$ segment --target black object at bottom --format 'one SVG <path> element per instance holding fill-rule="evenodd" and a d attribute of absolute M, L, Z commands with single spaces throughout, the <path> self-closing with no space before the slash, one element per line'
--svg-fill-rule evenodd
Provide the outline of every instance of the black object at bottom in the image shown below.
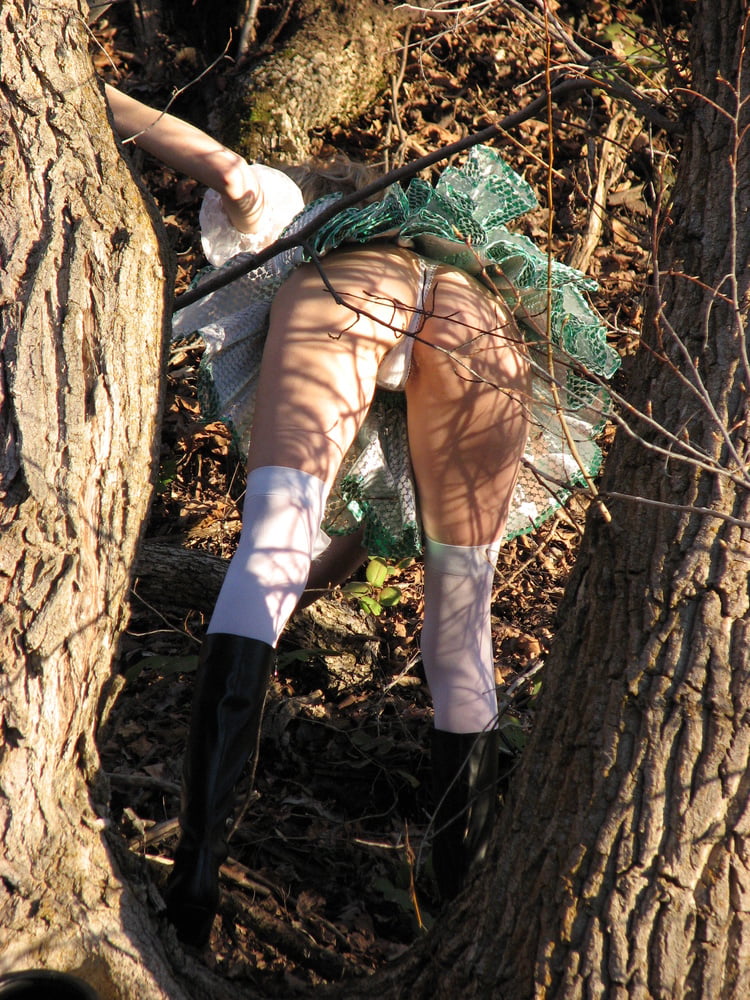
<path fill-rule="evenodd" d="M 98 1000 L 98 994 L 84 981 L 73 975 L 52 970 L 23 970 L 0 977 L 0 999 L 5 1000 Z"/>

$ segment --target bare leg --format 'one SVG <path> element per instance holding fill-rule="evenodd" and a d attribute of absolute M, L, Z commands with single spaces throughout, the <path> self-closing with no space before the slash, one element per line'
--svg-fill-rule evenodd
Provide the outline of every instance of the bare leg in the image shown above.
<path fill-rule="evenodd" d="M 247 469 L 268 465 L 280 465 L 299 469 L 325 481 L 330 488 L 340 464 L 366 414 L 374 393 L 378 366 L 387 350 L 395 344 L 395 332 L 408 329 L 419 290 L 419 265 L 413 255 L 390 247 L 371 247 L 327 257 L 323 263 L 329 283 L 346 300 L 346 305 L 337 304 L 311 264 L 296 271 L 278 294 L 273 305 L 269 335 L 264 354 Z"/>
<path fill-rule="evenodd" d="M 421 642 L 423 664 L 433 698 L 435 726 L 432 742 L 433 787 L 435 799 L 433 865 L 442 899 L 451 899 L 464 886 L 470 867 L 485 856 L 492 835 L 497 797 L 498 732 L 490 610 L 498 538 L 502 536 L 527 431 L 525 406 L 529 374 L 516 329 L 503 306 L 462 273 L 438 273 L 431 316 L 414 351 L 414 363 L 407 389 L 410 446 L 425 530 L 425 608 Z"/>
<path fill-rule="evenodd" d="M 414 255 L 391 247 L 331 255 L 324 263 L 328 281 L 345 303 L 337 302 L 315 268 L 309 265 L 296 271 L 279 292 L 274 303 L 260 377 L 248 461 L 248 477 L 242 535 L 219 596 L 208 631 L 253 637 L 275 645 L 288 617 L 302 597 L 310 572 L 312 552 L 327 493 L 372 401 L 380 360 L 395 343 L 396 333 L 408 328 L 419 291 L 420 267 Z M 329 573 L 332 565 L 325 562 L 314 570 Z M 313 575 L 312 586 L 321 579 Z"/>
<path fill-rule="evenodd" d="M 227 853 L 226 822 L 232 808 L 234 784 L 258 737 L 264 695 L 275 643 L 304 588 L 327 491 L 372 399 L 379 362 L 394 339 L 390 324 L 403 331 L 408 325 L 409 311 L 397 304 L 417 301 L 418 264 L 409 254 L 383 250 L 332 256 L 325 264 L 332 284 L 371 316 L 336 303 L 313 268 L 300 268 L 281 289 L 274 305 L 263 363 L 249 458 L 243 530 L 220 593 L 202 651 L 183 782 L 182 834 L 167 894 L 169 915 L 183 940 L 202 945 L 208 937 L 219 899 L 218 870 Z"/>
<path fill-rule="evenodd" d="M 421 645 L 423 662 L 433 698 L 436 728 L 454 733 L 472 733 L 494 727 L 497 712 L 490 624 L 490 600 L 497 550 L 507 517 L 527 430 L 525 399 L 528 391 L 528 368 L 514 323 L 503 305 L 469 277 L 453 270 L 437 274 L 432 309 L 414 353 L 412 372 L 407 385 L 409 441 L 425 531 L 425 611 Z"/>
<path fill-rule="evenodd" d="M 320 556 L 313 560 L 305 590 L 295 610 L 299 610 L 308 606 L 333 587 L 343 583 L 360 567 L 367 557 L 367 550 L 362 547 L 363 530 L 351 534 L 332 538 L 330 544 Z"/>
<path fill-rule="evenodd" d="M 412 371 L 406 388 L 410 447 L 425 531 L 430 538 L 450 545 L 471 546 L 494 542 L 502 536 L 528 428 L 525 405 L 529 389 L 529 371 L 517 329 L 504 304 L 465 274 L 455 271 L 439 272 L 436 279 L 431 313 L 414 348 Z"/>

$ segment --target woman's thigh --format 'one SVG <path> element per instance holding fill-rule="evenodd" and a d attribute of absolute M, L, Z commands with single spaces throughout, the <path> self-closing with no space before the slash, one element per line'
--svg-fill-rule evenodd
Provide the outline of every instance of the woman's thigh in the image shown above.
<path fill-rule="evenodd" d="M 409 328 L 418 299 L 420 282 L 419 261 L 413 253 L 384 245 L 331 254 L 322 260 L 322 274 L 310 263 L 296 270 L 278 292 L 272 307 L 268 337 L 263 356 L 248 463 L 249 468 L 272 464 L 298 468 L 331 482 L 366 413 L 375 389 L 378 366 L 399 335 Z"/>
<path fill-rule="evenodd" d="M 442 267 L 435 277 L 426 320 L 414 349 L 411 372 L 407 385 L 409 441 L 424 525 L 428 536 L 447 544 L 480 545 L 501 538 L 528 430 L 527 407 L 529 388 L 529 368 L 519 331 L 505 303 L 464 273 Z"/>

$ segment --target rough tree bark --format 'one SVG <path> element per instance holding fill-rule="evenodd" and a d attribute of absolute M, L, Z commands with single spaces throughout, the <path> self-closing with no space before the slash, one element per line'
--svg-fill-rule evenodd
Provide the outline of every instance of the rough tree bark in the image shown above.
<path fill-rule="evenodd" d="M 335 121 L 351 121 L 366 110 L 389 84 L 389 76 L 396 68 L 400 28 L 414 18 L 414 13 L 385 0 L 356 0 L 347 3 L 295 0 L 277 10 L 278 22 L 269 26 L 270 47 L 263 46 L 235 65 L 233 75 L 221 77 L 231 85 L 215 94 L 208 117 L 208 131 L 250 159 L 271 163 L 299 163 L 309 157 L 315 129 L 325 128 Z M 241 0 L 197 0 L 187 6 L 182 0 L 140 0 L 132 9 L 132 28 L 146 78 L 163 79 L 165 63 L 175 60 L 175 51 L 164 44 L 165 37 L 179 37 L 184 43 L 174 81 L 180 87 L 190 82 L 184 75 L 189 65 L 195 75 L 225 51 L 229 59 L 237 59 L 237 46 L 249 5 Z M 189 88 L 173 110 L 200 125 L 196 104 L 202 104 L 201 95 Z"/>
<path fill-rule="evenodd" d="M 141 546 L 136 564 L 135 597 L 172 615 L 202 610 L 208 617 L 212 611 L 225 576 L 229 561 L 201 550 L 185 549 L 168 542 L 148 539 Z M 285 632 L 285 638 L 301 648 L 326 648 L 331 645 L 331 636 L 336 636 L 336 645 L 346 649 L 363 669 L 376 662 L 379 651 L 379 639 L 372 635 L 367 621 L 349 601 L 323 595 L 309 606 L 295 613 Z"/>
<path fill-rule="evenodd" d="M 437 926 L 426 947 L 369 984 L 361 996 L 556 998 L 740 1000 L 750 995 L 750 597 L 750 492 L 747 487 L 748 397 L 747 333 L 750 308 L 750 151 L 748 147 L 750 80 L 746 6 L 731 0 L 698 0 L 693 19 L 691 51 L 696 95 L 690 100 L 686 141 L 660 254 L 661 296 L 644 331 L 645 343 L 630 374 L 633 404 L 678 437 L 678 445 L 636 420 L 635 427 L 649 443 L 670 448 L 672 458 L 649 450 L 635 438 L 620 432 L 608 461 L 602 488 L 652 499 L 666 507 L 611 500 L 611 525 L 592 512 L 584 544 L 561 610 L 561 627 L 546 669 L 540 716 L 496 833 L 493 864 Z M 740 484 L 678 459 L 687 443 L 703 450 L 710 461 L 739 474 Z M 717 419 L 695 392 L 694 365 Z M 712 509 L 724 519 L 675 509 L 675 505 Z"/>
<path fill-rule="evenodd" d="M 146 206 L 117 148 L 91 71 L 84 18 L 74 0 L 43 7 L 7 0 L 0 14 L 0 109 L 3 147 L 0 216 L 0 361 L 0 488 L 0 825 L 3 847 L 0 857 L 0 971 L 42 966 L 78 972 L 106 998 L 184 996 L 137 890 L 124 877 L 105 840 L 107 789 L 103 787 L 95 743 L 96 724 L 116 689 L 111 667 L 118 636 L 126 619 L 130 569 L 148 506 L 160 400 L 165 318 L 171 293 L 171 273 L 160 252 L 160 222 Z"/>
<path fill-rule="evenodd" d="M 407 15 L 390 4 L 372 0 L 357 0 L 351 3 L 321 3 L 316 0 L 300 0 L 294 15 L 299 27 L 272 55 L 238 77 L 234 86 L 217 104 L 211 120 L 211 131 L 248 158 L 272 162 L 297 163 L 308 157 L 313 131 L 337 120 L 350 120 L 363 112 L 387 85 L 389 68 L 394 68 L 398 25 L 406 22 Z"/>

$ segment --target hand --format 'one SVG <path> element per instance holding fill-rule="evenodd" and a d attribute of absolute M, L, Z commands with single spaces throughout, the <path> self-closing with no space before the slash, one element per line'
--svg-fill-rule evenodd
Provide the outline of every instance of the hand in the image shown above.
<path fill-rule="evenodd" d="M 203 250 L 208 260 L 217 267 L 240 252 L 257 253 L 276 240 L 292 220 L 305 207 L 301 190 L 290 177 L 281 171 L 261 164 L 248 164 L 243 161 L 241 165 L 227 181 L 223 194 L 219 194 L 216 187 L 206 192 L 200 214 Z"/>
<path fill-rule="evenodd" d="M 265 208 L 265 200 L 263 190 L 256 170 L 243 159 L 238 157 L 238 161 L 234 168 L 225 175 L 224 191 L 219 191 L 223 209 L 234 228 L 243 233 L 251 233 L 256 232 Z"/>

